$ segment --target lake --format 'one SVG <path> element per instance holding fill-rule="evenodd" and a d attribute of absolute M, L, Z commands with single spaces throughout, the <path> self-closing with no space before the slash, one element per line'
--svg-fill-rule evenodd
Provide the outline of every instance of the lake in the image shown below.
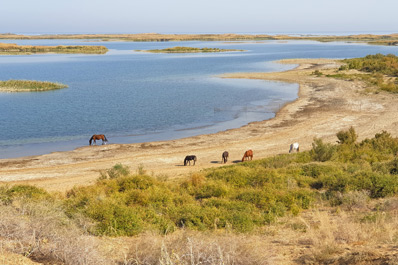
<path fill-rule="evenodd" d="M 258 121 L 272 118 L 281 106 L 297 98 L 298 85 L 257 80 L 222 79 L 217 75 L 234 72 L 263 72 L 289 70 L 296 65 L 281 65 L 273 61 L 288 58 L 352 58 L 378 53 L 398 53 L 398 47 L 376 46 L 361 44 L 336 42 L 326 43 L 302 41 L 204 42 L 199 41 L 181 42 L 108 42 L 77 40 L 0 40 L 0 42 L 16 43 L 22 45 L 105 45 L 110 51 L 104 55 L 68 55 L 56 54 L 12 56 L 0 56 L 0 80 L 19 79 L 61 82 L 68 85 L 68 88 L 54 91 L 31 93 L 0 93 L 0 158 L 7 158 L 48 153 L 56 151 L 72 150 L 77 147 L 87 145 L 92 134 L 105 134 L 111 143 L 133 143 L 173 139 L 217 132 L 232 128 L 237 128 L 254 121 Z M 161 49 L 176 46 L 205 47 L 228 49 L 242 49 L 247 51 L 241 52 L 210 53 L 202 54 L 154 54 L 134 51 L 138 50 Z"/>

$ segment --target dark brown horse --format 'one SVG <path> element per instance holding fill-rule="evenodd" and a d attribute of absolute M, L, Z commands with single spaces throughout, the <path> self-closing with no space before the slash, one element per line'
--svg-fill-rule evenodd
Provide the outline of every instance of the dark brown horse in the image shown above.
<path fill-rule="evenodd" d="M 190 166 L 191 164 L 190 165 L 191 161 L 193 161 L 193 165 L 195 165 L 196 160 L 197 162 L 197 157 L 194 155 L 188 155 L 190 156 L 186 156 L 184 160 L 184 166 L 185 166 L 189 163 Z"/>
<path fill-rule="evenodd" d="M 99 135 L 94 135 L 90 138 L 89 143 L 89 144 L 91 147 L 93 140 L 95 145 L 96 145 L 96 140 L 102 140 L 102 143 L 103 145 L 107 143 L 105 142 L 108 142 L 107 137 L 106 139 L 105 135 L 101 134 Z"/>
<path fill-rule="evenodd" d="M 229 156 L 229 153 L 226 151 L 225 150 L 222 154 L 222 162 L 225 163 L 226 163 Z"/>
<path fill-rule="evenodd" d="M 248 160 L 252 160 L 253 156 L 253 151 L 251 150 L 247 150 L 244 154 L 243 159 L 242 157 L 242 162 L 246 160 L 246 159 Z"/>

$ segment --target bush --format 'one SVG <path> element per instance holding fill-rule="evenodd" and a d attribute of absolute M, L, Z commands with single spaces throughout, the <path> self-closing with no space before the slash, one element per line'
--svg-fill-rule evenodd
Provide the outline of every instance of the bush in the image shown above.
<path fill-rule="evenodd" d="M 356 133 L 354 128 L 352 127 L 350 127 L 349 130 L 345 131 L 339 131 L 336 136 L 339 140 L 338 143 L 343 144 L 345 144 L 350 145 L 355 143 L 358 137 L 358 136 Z"/>
<path fill-rule="evenodd" d="M 130 170 L 128 166 L 124 166 L 121 164 L 117 164 L 110 169 L 105 171 L 101 171 L 100 173 L 101 175 L 99 179 L 99 180 L 108 179 L 112 179 L 116 178 L 130 175 Z"/>
<path fill-rule="evenodd" d="M 49 193 L 44 190 L 44 189 L 29 185 L 17 185 L 10 187 L 6 186 L 0 187 L 0 201 L 4 204 L 8 204 L 12 203 L 13 200 L 18 199 L 26 199 L 33 200 L 48 199 L 51 197 Z"/>
<path fill-rule="evenodd" d="M 316 161 L 324 162 L 330 160 L 335 152 L 335 147 L 332 145 L 328 143 L 323 143 L 323 141 L 321 139 L 315 138 L 313 143 L 312 144 L 312 148 L 310 152 L 312 158 Z"/>
<path fill-rule="evenodd" d="M 312 75 L 315 75 L 319 77 L 323 75 L 324 74 L 320 71 L 318 70 L 314 70 L 316 71 L 312 72 Z"/>

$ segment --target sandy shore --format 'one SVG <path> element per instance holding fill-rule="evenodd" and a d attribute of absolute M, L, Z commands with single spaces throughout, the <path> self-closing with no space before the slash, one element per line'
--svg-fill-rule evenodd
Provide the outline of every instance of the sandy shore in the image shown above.
<path fill-rule="evenodd" d="M 325 73 L 334 72 L 339 65 L 338 61 L 325 59 L 296 59 L 280 61 L 281 63 L 300 64 L 297 68 L 289 71 L 272 73 L 250 73 L 226 74 L 225 78 L 245 78 L 270 80 L 300 84 L 299 99 L 282 107 L 274 119 L 260 122 L 254 122 L 242 127 L 208 135 L 203 135 L 176 140 L 135 144 L 114 144 L 102 146 L 87 146 L 66 152 L 57 152 L 45 155 L 0 160 L 0 183 L 24 183 L 33 184 L 54 191 L 65 191 L 75 186 L 92 184 L 99 176 L 101 170 L 105 170 L 120 162 L 135 171 L 141 165 L 152 175 L 173 179 L 182 177 L 205 168 L 221 166 L 221 153 L 227 149 L 231 155 L 227 164 L 239 162 L 245 150 L 253 149 L 255 159 L 288 152 L 290 143 L 299 141 L 301 151 L 310 149 L 314 136 L 330 142 L 336 142 L 335 134 L 339 131 L 353 126 L 361 139 L 374 136 L 374 134 L 385 130 L 397 137 L 398 114 L 397 95 L 382 93 L 366 93 L 367 89 L 363 83 L 354 81 L 346 81 L 310 75 L 316 68 Z M 184 156 L 195 154 L 198 158 L 196 166 L 183 166 Z"/>

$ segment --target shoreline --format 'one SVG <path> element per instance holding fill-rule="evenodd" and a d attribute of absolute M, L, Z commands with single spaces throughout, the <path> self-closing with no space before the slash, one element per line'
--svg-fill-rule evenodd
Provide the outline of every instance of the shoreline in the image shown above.
<path fill-rule="evenodd" d="M 230 110 L 226 110 L 234 114 L 222 120 L 212 120 L 190 124 L 183 126 L 175 126 L 161 130 L 136 133 L 118 134 L 106 133 L 107 138 L 110 140 L 108 144 L 138 144 L 147 142 L 168 141 L 197 136 L 204 134 L 213 134 L 231 129 L 236 129 L 253 122 L 263 121 L 273 118 L 281 107 L 287 103 L 297 99 L 298 85 L 283 86 L 272 81 L 268 84 L 266 83 L 262 84 L 264 91 L 270 87 L 274 90 L 285 88 L 288 96 L 284 96 L 276 99 L 272 98 L 266 98 L 262 100 L 256 100 L 240 105 L 235 106 Z M 13 143 L 0 142 L 0 159 L 21 159 L 25 157 L 45 155 L 56 152 L 65 152 L 72 151 L 78 148 L 86 146 L 91 135 L 79 135 L 79 136 L 36 139 L 31 141 L 24 141 L 19 143 L 11 142 Z M 214 76 L 218 79 L 222 80 L 223 78 L 219 76 Z M 248 80 L 247 82 L 262 82 L 260 81 L 252 81 Z"/>
<path fill-rule="evenodd" d="M 395 114 L 398 110 L 396 102 L 398 96 L 385 93 L 371 94 L 364 93 L 366 86 L 360 82 L 339 80 L 311 75 L 313 70 L 332 71 L 339 66 L 338 60 L 320 59 L 294 59 L 278 61 L 282 63 L 299 64 L 295 69 L 282 72 L 260 73 L 246 73 L 224 74 L 224 78 L 242 78 L 268 80 L 299 84 L 298 98 L 282 107 L 272 119 L 250 123 L 237 129 L 229 129 L 218 133 L 206 134 L 174 140 L 131 144 L 116 144 L 100 146 L 83 146 L 72 151 L 51 153 L 46 155 L 0 160 L 0 183 L 20 183 L 37 185 L 51 191 L 65 191 L 75 186 L 93 184 L 99 176 L 101 170 L 106 170 L 119 163 L 130 167 L 132 171 L 141 166 L 153 175 L 173 179 L 185 177 L 196 171 L 212 167 L 221 166 L 221 153 L 227 149 L 230 154 L 230 161 L 236 162 L 240 160 L 245 150 L 252 149 L 254 153 L 254 160 L 288 152 L 289 145 L 293 142 L 299 142 L 301 150 L 309 150 L 314 137 L 321 138 L 328 142 L 336 142 L 335 134 L 339 131 L 353 126 L 361 139 L 373 136 L 384 129 L 396 136 L 395 130 L 398 125 L 398 119 Z M 184 167 L 182 163 L 185 155 L 196 154 L 199 160 L 196 166 Z"/>

